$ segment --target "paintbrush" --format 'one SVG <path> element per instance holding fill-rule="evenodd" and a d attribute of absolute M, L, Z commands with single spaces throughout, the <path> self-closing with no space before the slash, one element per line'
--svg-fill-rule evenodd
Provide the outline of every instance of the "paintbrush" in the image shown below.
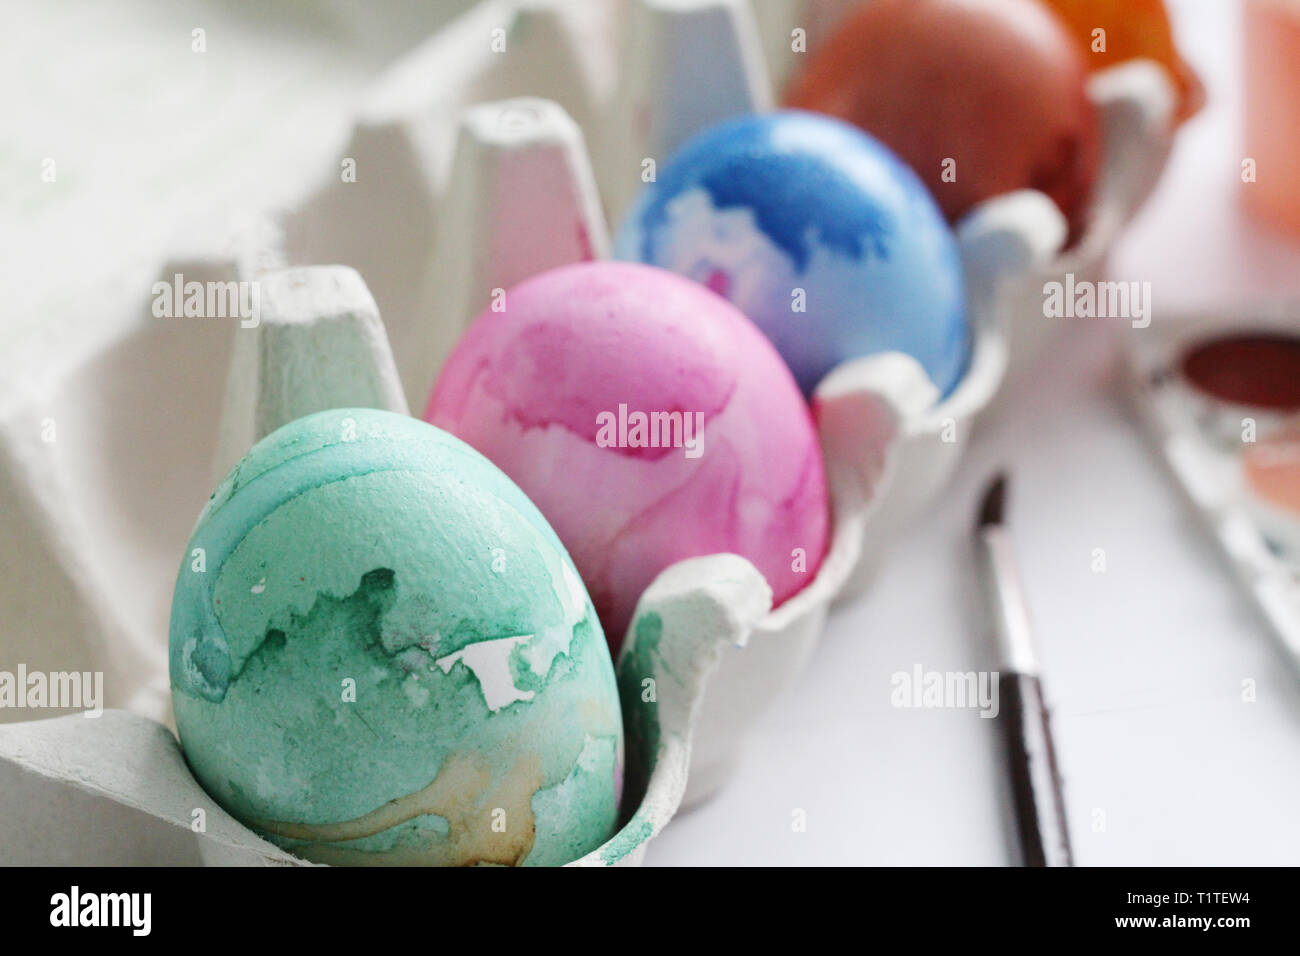
<path fill-rule="evenodd" d="M 1004 740 L 1023 866 L 1072 866 L 1072 860 L 1062 791 L 1023 590 L 1004 520 L 1007 479 L 1001 472 L 991 482 L 981 500 L 975 531 L 980 578 L 996 635 L 999 699 L 998 725 Z"/>

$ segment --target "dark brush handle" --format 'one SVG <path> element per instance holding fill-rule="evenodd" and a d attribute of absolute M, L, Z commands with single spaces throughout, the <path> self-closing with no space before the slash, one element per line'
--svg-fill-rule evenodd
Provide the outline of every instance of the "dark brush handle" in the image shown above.
<path fill-rule="evenodd" d="M 1036 677 L 1014 673 L 1002 673 L 999 679 L 999 722 L 1003 735 L 1010 767 L 1016 821 L 1024 866 L 1073 866 L 1061 784 L 1050 733 L 1048 712 L 1043 699 L 1040 682 Z"/>

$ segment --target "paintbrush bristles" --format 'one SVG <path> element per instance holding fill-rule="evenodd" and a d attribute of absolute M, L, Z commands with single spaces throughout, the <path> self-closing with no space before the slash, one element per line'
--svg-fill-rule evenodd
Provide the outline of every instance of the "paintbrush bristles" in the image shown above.
<path fill-rule="evenodd" d="M 977 530 L 994 525 L 999 525 L 1003 524 L 1006 495 L 1007 477 L 1006 472 L 998 472 L 988 485 L 982 497 L 977 517 Z"/>

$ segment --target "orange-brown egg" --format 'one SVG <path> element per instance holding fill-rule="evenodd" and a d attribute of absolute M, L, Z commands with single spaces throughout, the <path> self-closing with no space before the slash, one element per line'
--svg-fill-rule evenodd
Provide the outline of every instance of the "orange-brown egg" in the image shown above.
<path fill-rule="evenodd" d="M 1081 233 L 1099 166 L 1100 134 L 1097 113 L 1086 93 L 1087 68 L 1062 22 L 1034 0 L 873 0 L 854 13 L 815 51 L 786 94 L 787 105 L 836 115 L 874 134 L 912 166 L 930 188 L 949 220 L 954 222 L 980 201 L 1021 188 L 1035 188 L 1052 197 L 1070 223 L 1072 240 Z"/>

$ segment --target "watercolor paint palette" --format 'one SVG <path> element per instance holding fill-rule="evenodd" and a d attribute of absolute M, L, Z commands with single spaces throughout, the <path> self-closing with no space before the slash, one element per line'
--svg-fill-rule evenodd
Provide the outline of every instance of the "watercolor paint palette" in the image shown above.
<path fill-rule="evenodd" d="M 1239 584 L 1253 600 L 1289 662 L 1300 674 L 1300 503 L 1295 496 L 1300 484 L 1300 338 L 1295 334 L 1300 317 L 1293 306 L 1259 306 L 1174 318 L 1130 334 L 1128 354 L 1129 387 L 1133 402 L 1165 465 L 1225 558 Z"/>
<path fill-rule="evenodd" d="M 0 610 L 12 624 L 2 666 L 105 672 L 109 707 L 168 722 L 167 619 L 176 559 L 207 492 L 254 441 L 282 423 L 317 409 L 358 403 L 402 412 L 422 407 L 438 369 L 467 323 L 500 290 L 549 267 L 609 255 L 609 234 L 640 186 L 645 157 L 664 157 L 693 133 L 728 117 L 773 106 L 775 84 L 797 64 L 789 42 L 791 27 L 806 23 L 811 44 L 845 5 L 827 0 L 700 0 L 518 4 L 487 0 L 394 64 L 366 96 L 342 155 L 321 163 L 319 187 L 303 202 L 226 233 L 202 235 L 159 269 L 159 281 L 254 282 L 270 292 L 254 335 L 240 323 L 158 319 L 142 296 L 140 320 L 78 367 L 55 363 L 5 406 L 0 462 L 3 528 L 25 560 L 0 579 Z M 895 352 L 847 363 L 823 379 L 812 400 L 832 496 L 832 544 L 815 580 L 777 609 L 751 565 L 722 555 L 671 568 L 639 600 L 665 602 L 660 618 L 677 623 L 671 660 L 682 686 L 659 703 L 664 729 L 655 759 L 629 734 L 629 768 L 646 780 L 635 845 L 615 856 L 632 861 L 683 801 L 702 800 L 724 782 L 756 717 L 797 677 L 820 636 L 830 604 L 864 589 L 893 536 L 938 493 L 958 461 L 976 417 L 994 397 L 1010 363 L 1027 361 L 1043 332 L 1041 290 L 1045 277 L 1094 274 L 1115 236 L 1153 185 L 1169 149 L 1170 83 L 1158 67 L 1140 62 L 1101 73 L 1091 84 L 1103 123 L 1103 168 L 1089 228 L 1072 253 L 1060 256 L 1065 224 L 1048 199 L 1032 191 L 1010 194 L 977 207 L 956 229 L 966 280 L 974 348 L 966 373 L 943 401 L 916 361 Z M 184 827 L 189 779 L 162 771 L 156 801 L 113 776 L 109 754 L 92 767 L 74 765 L 55 743 L 6 727 L 3 771 L 49 782 L 30 790 L 29 820 L 64 805 L 49 795 L 66 787 L 111 801 L 143 826 Z M 657 672 L 671 661 L 638 658 L 630 641 L 617 666 Z M 75 441 L 43 441 L 39 424 L 48 418 Z M 79 738 L 91 724 L 69 717 L 63 729 Z M 69 596 L 57 603 L 32 597 L 56 589 Z M 98 747 L 71 748 L 93 762 Z M 234 844 L 256 839 L 235 829 Z"/>

